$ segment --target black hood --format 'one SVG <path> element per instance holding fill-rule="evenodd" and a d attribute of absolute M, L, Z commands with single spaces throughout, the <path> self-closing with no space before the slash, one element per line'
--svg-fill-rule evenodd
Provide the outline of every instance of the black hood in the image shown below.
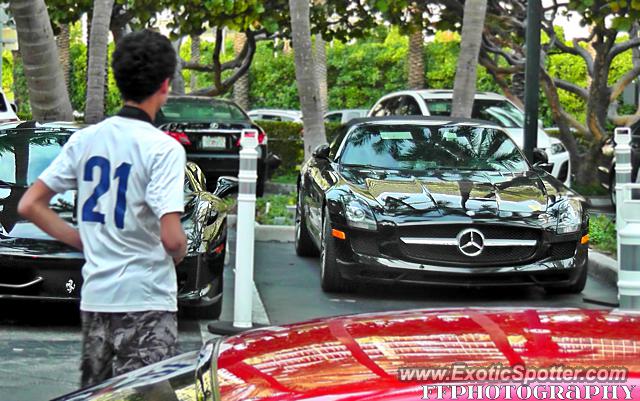
<path fill-rule="evenodd" d="M 17 211 L 17 207 L 20 200 L 27 188 L 19 186 L 0 188 L 0 254 L 32 255 L 79 254 L 77 250 L 56 240 L 41 230 L 31 222 L 20 217 Z M 75 225 L 74 214 L 75 191 L 68 191 L 62 194 L 55 195 L 51 201 L 51 207 L 66 221 L 71 225 Z"/>
<path fill-rule="evenodd" d="M 436 215 L 463 214 L 470 216 L 491 217 L 507 214 L 529 215 L 546 211 L 549 204 L 554 201 L 558 191 L 536 173 L 532 171 L 512 174 L 506 174 L 498 172 L 443 170 L 421 171 L 376 170 L 351 167 L 342 167 L 339 171 L 349 191 L 369 200 L 370 206 L 386 214 L 410 214 L 430 212 Z"/>

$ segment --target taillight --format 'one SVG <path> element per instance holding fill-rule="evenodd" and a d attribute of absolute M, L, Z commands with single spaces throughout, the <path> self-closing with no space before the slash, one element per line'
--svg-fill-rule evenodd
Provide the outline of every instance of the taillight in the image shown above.
<path fill-rule="evenodd" d="M 165 133 L 175 139 L 183 145 L 191 145 L 191 143 L 187 135 L 183 132 L 168 131 L 164 131 Z"/>
<path fill-rule="evenodd" d="M 265 132 L 261 129 L 259 130 L 258 139 L 258 143 L 261 145 L 266 145 L 268 141 L 268 138 Z"/>
<path fill-rule="evenodd" d="M 259 129 L 258 132 L 258 144 L 261 145 L 266 145 L 268 141 L 268 138 L 265 132 L 261 129 Z M 240 138 L 238 138 L 235 143 L 236 148 L 237 147 L 240 147 Z"/>

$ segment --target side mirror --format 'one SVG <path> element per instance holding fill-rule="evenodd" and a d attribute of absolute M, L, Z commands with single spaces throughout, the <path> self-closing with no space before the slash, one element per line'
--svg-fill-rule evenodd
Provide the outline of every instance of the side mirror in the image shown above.
<path fill-rule="evenodd" d="M 17 114 L 18 110 L 17 106 L 13 101 L 12 103 L 11 101 L 10 106 L 14 112 L 15 113 Z"/>
<path fill-rule="evenodd" d="M 540 169 L 544 170 L 550 173 L 553 165 L 548 162 L 548 156 L 546 152 L 542 149 L 538 148 L 533 148 L 533 166 Z"/>
<path fill-rule="evenodd" d="M 195 162 L 188 161 L 186 165 L 185 175 L 185 179 L 191 182 L 193 187 L 193 190 L 198 191 L 202 191 L 206 190 L 206 178 L 203 172 L 199 166 Z"/>
<path fill-rule="evenodd" d="M 327 159 L 328 161 L 330 150 L 329 145 L 325 143 L 325 144 L 318 145 L 313 152 L 313 157 L 317 159 Z"/>
<path fill-rule="evenodd" d="M 546 152 L 542 149 L 538 148 L 534 148 L 533 151 L 533 162 L 534 166 L 541 164 L 545 164 L 548 163 L 548 156 Z"/>
<path fill-rule="evenodd" d="M 223 198 L 230 195 L 238 192 L 238 178 L 230 176 L 222 176 L 218 178 L 216 187 L 212 194 L 220 198 Z"/>

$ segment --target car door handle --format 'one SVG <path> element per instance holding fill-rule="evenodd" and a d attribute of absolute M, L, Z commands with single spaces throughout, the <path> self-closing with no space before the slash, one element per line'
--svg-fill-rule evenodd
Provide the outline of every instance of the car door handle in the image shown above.
<path fill-rule="evenodd" d="M 0 283 L 0 288 L 21 289 L 29 287 L 37 284 L 45 280 L 40 276 L 35 279 L 29 282 L 21 284 L 10 284 Z"/>

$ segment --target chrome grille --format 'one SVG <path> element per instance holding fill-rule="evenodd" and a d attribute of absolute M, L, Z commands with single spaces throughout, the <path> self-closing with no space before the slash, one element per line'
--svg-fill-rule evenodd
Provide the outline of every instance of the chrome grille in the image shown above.
<path fill-rule="evenodd" d="M 533 258 L 540 244 L 541 234 L 539 230 L 522 227 L 483 225 L 470 225 L 450 224 L 448 225 L 425 225 L 401 227 L 399 231 L 399 249 L 403 256 L 416 262 L 440 265 L 451 265 L 462 264 L 470 266 L 482 266 L 515 265 L 523 264 Z M 476 242 L 482 243 L 482 250 L 474 255 L 465 254 L 460 248 L 461 234 L 470 230 L 480 233 L 482 238 L 476 238 Z"/>

